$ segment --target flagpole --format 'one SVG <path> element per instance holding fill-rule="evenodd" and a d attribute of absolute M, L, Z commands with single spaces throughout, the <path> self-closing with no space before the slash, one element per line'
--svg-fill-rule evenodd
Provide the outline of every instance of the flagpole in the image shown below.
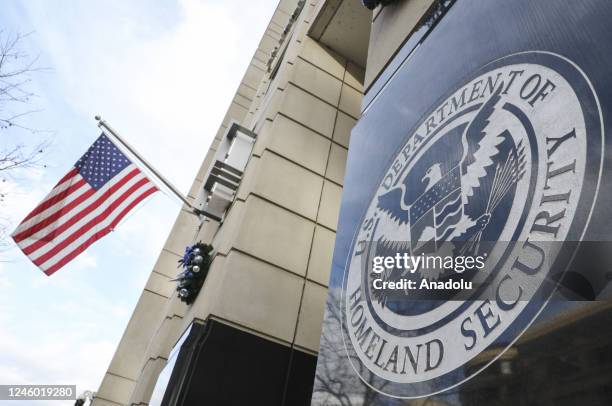
<path fill-rule="evenodd" d="M 221 218 L 213 214 L 195 207 L 189 201 L 172 183 L 163 176 L 145 159 L 126 141 L 104 120 L 98 115 L 94 116 L 98 123 L 98 127 L 99 127 L 106 131 L 118 141 L 148 169 L 153 175 L 171 191 L 197 215 L 202 215 L 210 218 L 216 221 L 221 221 Z"/>

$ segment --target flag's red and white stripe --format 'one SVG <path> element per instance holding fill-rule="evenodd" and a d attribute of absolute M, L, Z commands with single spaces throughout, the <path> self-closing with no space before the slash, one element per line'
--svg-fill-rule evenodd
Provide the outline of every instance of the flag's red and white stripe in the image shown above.
<path fill-rule="evenodd" d="M 157 190 L 155 186 L 134 164 L 130 164 L 97 191 L 88 184 L 75 167 L 62 179 L 45 198 L 23 221 L 13 233 L 13 239 L 30 260 L 48 275 L 52 274 L 85 250 L 90 245 L 110 232 L 133 207 Z"/>

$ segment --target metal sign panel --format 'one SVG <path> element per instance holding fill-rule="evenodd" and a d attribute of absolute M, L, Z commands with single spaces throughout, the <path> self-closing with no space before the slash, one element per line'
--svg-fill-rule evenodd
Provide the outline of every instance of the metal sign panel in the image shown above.
<path fill-rule="evenodd" d="M 603 323 L 607 318 L 606 273 L 583 267 L 566 268 L 596 253 L 603 268 L 609 259 L 596 241 L 609 241 L 609 202 L 612 193 L 605 163 L 608 149 L 606 124 L 612 111 L 612 55 L 610 48 L 612 3 L 592 0 L 587 2 L 474 0 L 458 0 L 413 53 L 406 58 L 384 86 L 373 86 L 379 93 L 366 99 L 371 102 L 352 134 L 312 405 L 404 405 L 407 399 L 430 397 L 432 404 L 488 404 L 492 400 L 529 404 L 558 399 L 580 399 L 581 387 L 594 386 L 606 405 L 611 399 L 592 377 L 574 378 L 575 390 L 557 394 L 534 387 L 531 401 L 521 398 L 511 390 L 526 390 L 539 380 L 548 387 L 573 378 L 572 364 L 564 365 L 570 355 L 584 358 L 579 368 L 594 370 L 609 368 L 605 360 L 590 358 L 582 353 L 596 346 L 608 351 L 607 329 L 585 336 L 583 325 Z M 400 270 L 400 258 L 426 257 L 431 250 L 446 250 L 453 260 L 453 268 Z M 456 271 L 458 256 L 482 258 L 487 271 L 463 271 Z M 562 336 L 575 353 L 549 353 Z M 379 259 L 396 258 L 398 263 L 379 272 L 373 264 Z M 573 289 L 584 302 L 568 302 L 560 289 Z M 534 375 L 533 368 L 550 371 L 547 379 Z"/>

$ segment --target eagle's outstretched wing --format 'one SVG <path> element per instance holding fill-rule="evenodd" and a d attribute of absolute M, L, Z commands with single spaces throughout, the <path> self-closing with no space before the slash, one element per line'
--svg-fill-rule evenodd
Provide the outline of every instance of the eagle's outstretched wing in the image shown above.
<path fill-rule="evenodd" d="M 378 197 L 378 206 L 382 211 L 387 213 L 393 220 L 399 222 L 400 225 L 407 224 L 409 221 L 409 210 L 405 210 L 401 207 L 401 203 L 403 200 L 403 192 L 401 187 L 397 187 Z"/>
<path fill-rule="evenodd" d="M 463 156 L 461 162 L 461 168 L 463 203 L 467 205 L 467 199 L 473 194 L 473 190 L 480 186 L 480 179 L 486 175 L 486 168 L 493 164 L 492 158 L 500 152 L 497 147 L 503 140 L 502 136 L 489 134 L 486 129 L 490 122 L 490 118 L 494 111 L 496 106 L 500 99 L 503 86 L 503 81 L 483 105 L 469 125 L 462 140 L 463 144 Z"/>
<path fill-rule="evenodd" d="M 464 169 L 474 161 L 474 154 L 478 148 L 478 145 L 487 134 L 486 129 L 490 122 L 490 118 L 494 111 L 496 105 L 500 99 L 500 94 L 503 87 L 503 82 L 492 94 L 486 102 L 482 106 L 467 128 L 465 134 L 465 140 L 467 143 L 467 148 L 464 149 L 463 154 L 462 165 Z"/>

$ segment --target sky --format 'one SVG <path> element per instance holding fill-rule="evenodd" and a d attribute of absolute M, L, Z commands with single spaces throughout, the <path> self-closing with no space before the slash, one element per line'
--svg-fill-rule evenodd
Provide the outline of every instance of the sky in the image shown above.
<path fill-rule="evenodd" d="M 0 29 L 5 33 L 32 33 L 22 42 L 22 50 L 33 56 L 39 55 L 38 65 L 47 69 L 33 75 L 30 90 L 37 94 L 31 106 L 42 111 L 28 117 L 24 124 L 39 130 L 35 133 L 15 130 L 0 132 L 0 149 L 19 143 L 31 145 L 49 142 L 40 166 L 10 173 L 0 185 L 6 196 L 0 203 L 0 216 L 8 220 L 13 228 L 42 199 L 100 134 L 93 116 L 100 114 L 152 164 L 186 194 L 275 8 L 277 0 L 177 0 L 173 1 L 121 0 L 72 1 L 66 0 L 1 0 Z M 12 245 L 0 250 L 0 384 L 77 384 L 77 391 L 97 390 L 153 265 L 180 208 L 178 199 L 157 193 L 128 216 L 119 227 L 51 277 L 46 276 Z M 38 405 L 67 403 L 38 401 Z"/>

